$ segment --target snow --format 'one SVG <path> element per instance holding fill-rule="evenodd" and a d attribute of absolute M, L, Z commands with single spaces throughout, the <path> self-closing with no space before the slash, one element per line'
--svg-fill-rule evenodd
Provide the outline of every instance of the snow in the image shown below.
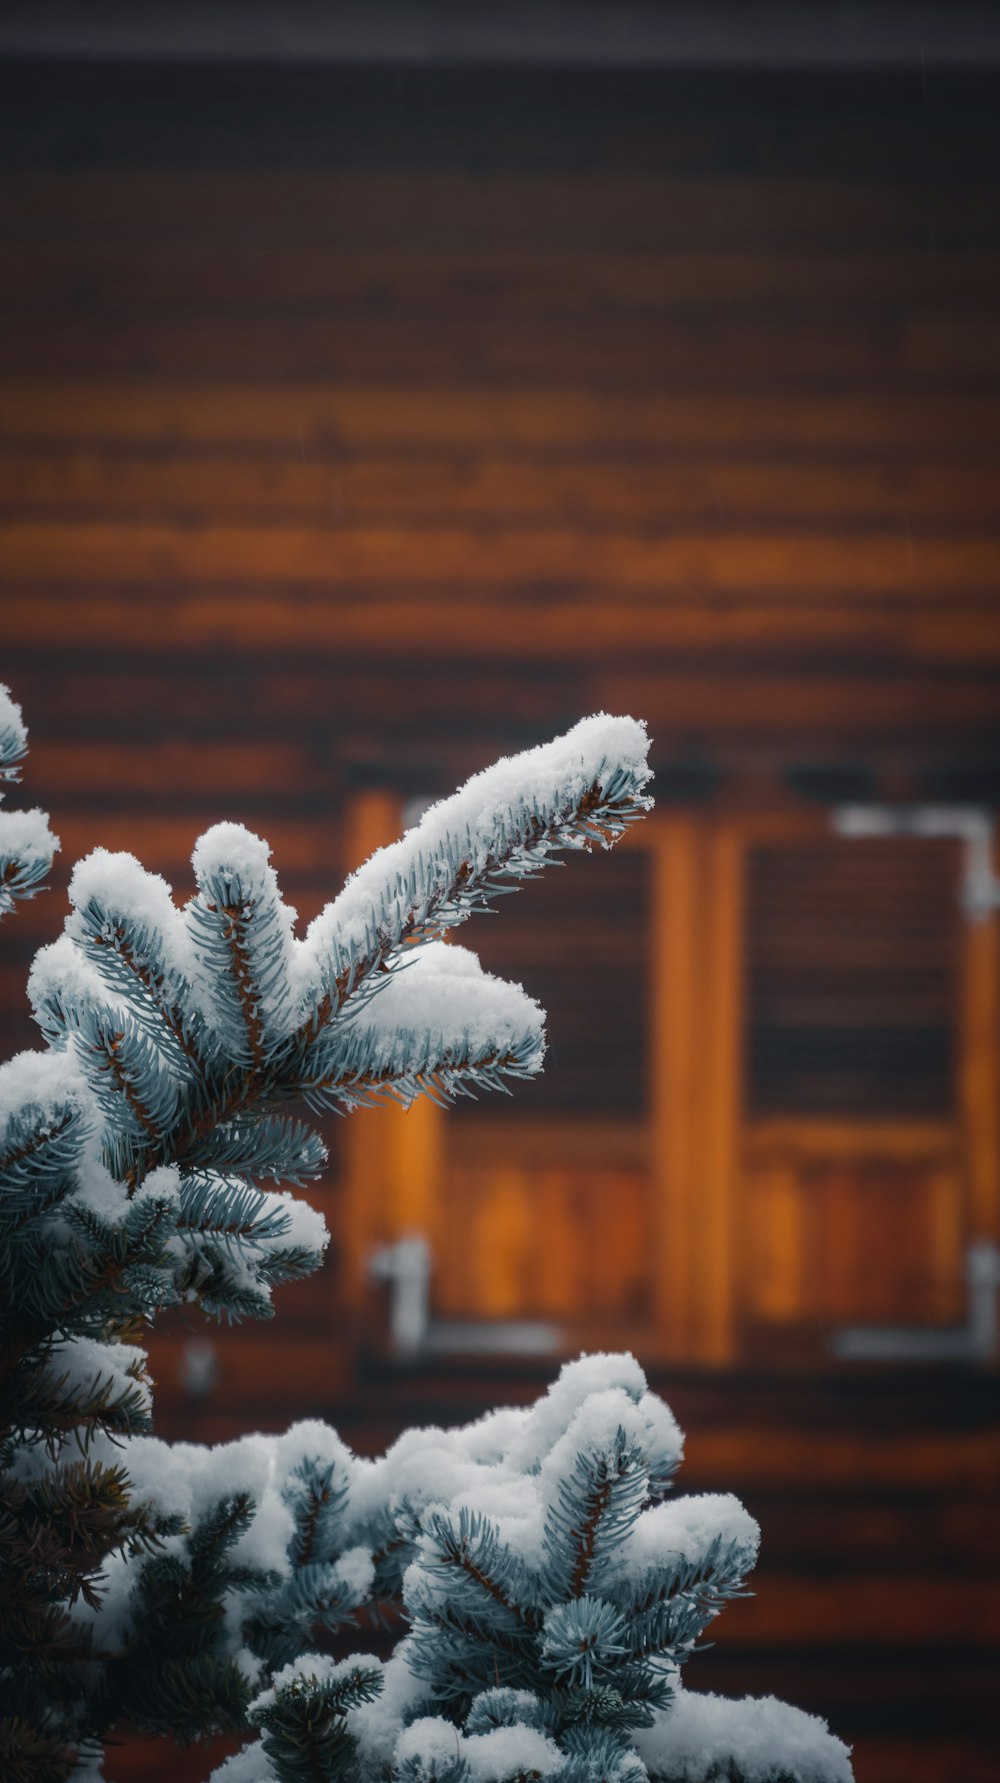
<path fill-rule="evenodd" d="M 251 1688 L 257 1688 L 265 1671 L 264 1662 L 247 1647 L 242 1647 L 233 1656 L 233 1662 L 238 1668 Z"/>
<path fill-rule="evenodd" d="M 74 910 L 67 920 L 66 932 L 88 952 L 92 949 L 91 928 L 83 914 L 92 900 L 113 918 L 125 917 L 160 940 L 167 969 L 175 977 L 190 984 L 196 977 L 196 963 L 179 910 L 174 903 L 170 887 L 162 877 L 147 871 L 132 854 L 97 848 L 76 864 L 70 880 L 69 897 Z"/>
<path fill-rule="evenodd" d="M 511 1445 L 507 1458 L 511 1465 L 527 1469 L 537 1468 L 566 1430 L 589 1395 L 607 1388 L 619 1388 L 637 1403 L 647 1391 L 646 1377 L 635 1357 L 628 1353 L 612 1354 L 596 1352 L 564 1365 L 556 1381 L 550 1385 L 546 1394 L 523 1418 L 523 1426 Z"/>
<path fill-rule="evenodd" d="M 60 846 L 59 839 L 51 832 L 47 813 L 37 807 L 29 810 L 0 811 L 0 858 L 27 860 L 37 858 L 49 861 Z"/>
<path fill-rule="evenodd" d="M 404 1505 L 417 1509 L 448 1502 L 464 1487 L 474 1487 L 481 1477 L 480 1465 L 468 1459 L 463 1450 L 460 1431 L 450 1431 L 431 1426 L 409 1428 L 391 1446 L 384 1456 L 363 1466 L 358 1473 L 351 1506 L 352 1520 L 364 1521 L 385 1504 L 393 1511 Z"/>
<path fill-rule="evenodd" d="M 509 1456 L 530 1414 L 526 1408 L 512 1406 L 496 1408 L 463 1428 L 463 1447 L 469 1458 L 485 1464 L 493 1464 Z"/>
<path fill-rule="evenodd" d="M 444 1046 L 466 1041 L 471 1051 L 493 1046 L 499 1051 L 507 1050 L 513 1040 L 525 1034 L 542 1035 L 546 1012 L 518 985 L 485 972 L 474 952 L 457 945 L 434 941 L 416 951 L 413 956 L 391 972 L 351 1029 L 352 1035 L 364 1028 L 379 1038 L 393 1036 L 400 1029 L 430 1030 L 443 1036 Z"/>
<path fill-rule="evenodd" d="M 376 851 L 348 880 L 343 889 L 309 926 L 302 956 L 303 986 L 320 981 L 323 963 L 339 949 L 353 952 L 363 947 L 374 915 L 395 901 L 400 885 L 406 886 L 414 875 L 419 886 L 429 866 L 441 885 L 446 881 L 448 856 L 466 859 L 474 871 L 484 869 L 500 835 L 508 834 L 514 812 L 534 808 L 543 818 L 567 815 L 594 783 L 620 767 L 629 771 L 641 788 L 651 776 L 646 760 L 650 743 L 643 723 L 602 713 L 579 722 L 567 734 L 544 745 L 501 760 L 477 774 L 451 796 L 429 807 L 416 825 L 398 841 Z"/>
<path fill-rule="evenodd" d="M 76 1187 L 72 1199 L 110 1224 L 118 1224 L 128 1215 L 131 1204 L 128 1199 L 127 1186 L 116 1179 L 102 1162 L 100 1138 L 94 1133 L 86 1141 L 76 1161 L 74 1172 Z"/>
<path fill-rule="evenodd" d="M 657 1712 L 653 1727 L 636 1730 L 635 1742 L 654 1779 L 669 1779 L 669 1783 L 710 1783 L 729 1774 L 731 1760 L 743 1783 L 776 1783 L 777 1778 L 790 1783 L 852 1783 L 849 1749 L 831 1733 L 823 1720 L 770 1697 L 735 1700 L 679 1689 L 670 1708 Z"/>
<path fill-rule="evenodd" d="M 300 988 L 301 946 L 294 938 L 295 910 L 282 901 L 268 843 L 241 825 L 225 821 L 213 826 L 197 840 L 191 859 L 200 891 L 200 906 L 220 900 L 241 906 L 245 917 L 255 916 L 255 927 L 248 931 L 248 941 L 255 964 L 256 1002 L 271 1038 L 287 1035 L 294 1024 Z M 186 922 L 193 949 L 200 960 L 205 949 L 196 914 L 199 900 L 193 900 L 187 907 Z M 209 1017 L 211 1002 L 227 989 L 218 985 L 214 973 L 205 973 Z"/>
<path fill-rule="evenodd" d="M 42 1013 L 44 1003 L 76 1010 L 88 1005 L 114 1006 L 114 1000 L 94 966 L 69 935 L 65 932 L 55 940 L 37 951 L 29 971 L 27 986 L 28 999 L 37 1020 Z"/>
<path fill-rule="evenodd" d="M 302 1684 L 316 1683 L 322 1686 L 328 1686 L 350 1677 L 360 1666 L 366 1669 L 378 1669 L 380 1662 L 368 1654 L 354 1654 L 337 1662 L 328 1655 L 317 1653 L 304 1653 L 274 1674 L 271 1685 L 251 1701 L 248 1711 L 251 1717 L 257 1718 L 274 1704 L 280 1691 Z"/>
<path fill-rule="evenodd" d="M 348 1731 L 357 1739 L 365 1764 L 375 1774 L 389 1762 L 406 1720 L 414 1710 L 430 1703 L 430 1686 L 418 1677 L 408 1664 L 409 1639 L 403 1639 L 385 1664 L 383 1689 L 378 1699 L 349 1711 L 346 1718 Z M 452 1752 L 455 1731 L 452 1727 Z"/>
<path fill-rule="evenodd" d="M 462 1755 L 459 1731 L 453 1723 L 441 1717 L 426 1716 L 416 1720 L 399 1736 L 394 1753 L 394 1768 L 398 1768 L 411 1759 L 423 1760 L 427 1766 L 436 1770 L 445 1767 Z"/>
<path fill-rule="evenodd" d="M 187 1443 L 169 1444 L 150 1437 L 129 1443 L 125 1462 L 135 1484 L 135 1502 L 152 1505 L 165 1515 L 178 1515 L 195 1527 L 221 1500 L 230 1498 L 236 1491 L 248 1493 L 258 1507 L 251 1525 L 230 1551 L 234 1562 L 287 1574 L 288 1568 L 287 1550 L 294 1528 L 291 1512 L 273 1481 L 275 1439 L 258 1434 L 209 1448 Z"/>
<path fill-rule="evenodd" d="M 591 1394 L 576 1412 L 564 1433 L 553 1446 L 542 1464 L 539 1478 L 543 1498 L 549 1503 L 558 1503 L 560 1483 L 571 1475 L 577 1455 L 583 1452 L 614 1455 L 620 1432 L 645 1453 L 651 1448 L 650 1435 L 658 1439 L 654 1454 L 662 1442 L 662 1419 L 650 1420 L 646 1395 L 638 1404 L 622 1387 L 613 1387 Z M 669 1425 L 676 1430 L 672 1417 Z M 657 1408 L 663 1403 L 654 1401 Z"/>
<path fill-rule="evenodd" d="M 504 1783 L 505 1779 L 536 1772 L 543 1777 L 562 1769 L 567 1761 L 552 1739 L 533 1728 L 521 1725 L 500 1727 L 483 1734 L 465 1736 L 462 1742 L 462 1754 L 468 1762 L 475 1783 Z"/>
<path fill-rule="evenodd" d="M 258 1741 L 246 1747 L 240 1752 L 227 1759 L 218 1767 L 212 1771 L 209 1783 L 275 1783 L 275 1774 L 264 1751 L 262 1744 Z"/>
<path fill-rule="evenodd" d="M 25 1050 L 0 1066 L 0 1135 L 6 1135 L 11 1120 L 35 1108 L 43 1118 L 51 1118 L 66 1107 L 80 1108 L 89 1098 L 74 1055 L 64 1052 Z"/>
<path fill-rule="evenodd" d="M 627 1577 L 639 1579 L 652 1569 L 670 1569 L 679 1562 L 696 1563 L 705 1556 L 715 1540 L 735 1544 L 747 1570 L 754 1564 L 760 1544 L 760 1527 L 738 1499 L 730 1494 L 705 1494 L 675 1498 L 642 1512 L 618 1551 L 617 1559 Z"/>
<path fill-rule="evenodd" d="M 645 1442 L 647 1459 L 657 1489 L 662 1490 L 666 1488 L 671 1477 L 683 1461 L 684 1447 L 684 1436 L 669 1406 L 656 1394 L 646 1392 L 641 1399 L 639 1408 L 645 1422 L 646 1435 Z"/>
<path fill-rule="evenodd" d="M 535 1772 L 544 1777 L 563 1769 L 567 1760 L 552 1740 L 535 1729 L 523 1725 L 498 1727 L 482 1734 L 462 1735 L 453 1723 L 441 1717 L 427 1716 L 416 1720 L 399 1736 L 394 1753 L 394 1766 L 398 1768 L 414 1757 L 439 1771 L 460 1757 L 467 1761 L 474 1783 L 505 1783 L 506 1779 Z"/>
<path fill-rule="evenodd" d="M 186 1524 L 196 1527 L 215 1506 L 237 1490 L 249 1493 L 257 1506 L 253 1521 L 231 1550 L 233 1561 L 287 1576 L 290 1570 L 288 1547 L 294 1531 L 294 1516 L 285 1496 L 292 1473 L 306 1461 L 337 1462 L 349 1478 L 358 1465 L 335 1432 L 317 1421 L 302 1421 L 280 1437 L 255 1434 L 209 1448 L 187 1443 L 168 1444 L 152 1437 L 131 1440 L 115 1455 L 127 1468 L 134 1483 L 134 1503 L 153 1506 L 165 1516 L 179 1516 Z M 364 1597 L 373 1572 L 370 1551 L 356 1544 L 338 1562 L 339 1577 L 360 1599 Z M 181 1544 L 179 1538 L 167 1538 L 166 1547 Z M 172 1176 L 165 1170 L 154 1175 Z"/>
<path fill-rule="evenodd" d="M 112 1397 L 117 1399 L 129 1391 L 137 1391 L 147 1414 L 151 1412 L 151 1385 L 148 1379 L 135 1379 L 130 1371 L 146 1363 L 146 1352 L 136 1346 L 101 1340 L 82 1335 L 75 1335 L 62 1341 L 52 1353 L 50 1372 L 55 1381 L 65 1380 L 71 1390 L 88 1389 L 92 1391 L 100 1384 L 111 1383 Z"/>
<path fill-rule="evenodd" d="M 103 1752 L 84 1749 L 80 1751 L 69 1779 L 69 1783 L 108 1783 L 103 1769 L 105 1756 Z"/>
<path fill-rule="evenodd" d="M 298 1469 L 314 1462 L 322 1466 L 333 1464 L 341 1477 L 351 1478 L 358 1464 L 351 1451 L 332 1427 L 316 1419 L 299 1420 L 282 1434 L 274 1438 L 274 1462 L 276 1478 L 283 1483 L 289 1480 Z"/>
<path fill-rule="evenodd" d="M 355 1602 L 360 1604 L 369 1598 L 374 1583 L 375 1569 L 372 1550 L 361 1544 L 348 1550 L 340 1556 L 333 1569 L 334 1579 L 350 1593 Z"/>
<path fill-rule="evenodd" d="M 265 1192 L 265 1212 L 281 1212 L 286 1217 L 287 1223 L 280 1235 L 266 1242 L 261 1248 L 270 1249 L 295 1246 L 323 1253 L 329 1239 L 329 1234 L 323 1215 L 298 1195 L 286 1190 Z"/>
<path fill-rule="evenodd" d="M 181 1183 L 180 1170 L 174 1165 L 163 1165 L 155 1168 L 146 1175 L 138 1192 L 139 1197 L 148 1196 L 162 1200 L 179 1201 Z"/>
<path fill-rule="evenodd" d="M 196 879 L 201 886 L 212 878 L 239 879 L 245 894 L 278 896 L 276 875 L 270 863 L 270 847 L 264 840 L 238 823 L 220 822 L 209 828 L 196 842 L 191 858 Z"/>

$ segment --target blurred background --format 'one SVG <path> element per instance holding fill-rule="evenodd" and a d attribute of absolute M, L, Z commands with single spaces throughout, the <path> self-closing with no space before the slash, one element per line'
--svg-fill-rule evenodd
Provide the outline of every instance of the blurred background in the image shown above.
<path fill-rule="evenodd" d="M 308 921 L 365 855 L 471 772 L 605 707 L 649 721 L 657 810 L 620 849 L 549 875 L 464 934 L 488 967 L 521 980 L 549 1009 L 549 1070 L 507 1102 L 360 1114 L 330 1126 L 330 1177 L 314 1195 L 335 1235 L 324 1272 L 280 1295 L 275 1324 L 219 1334 L 177 1317 L 151 1343 L 160 1433 L 211 1440 L 321 1414 L 369 1453 L 411 1421 L 451 1422 L 536 1393 L 580 1346 L 634 1349 L 690 1434 L 680 1489 L 736 1489 L 764 1525 L 756 1598 L 727 1609 L 714 1651 L 689 1667 L 693 1688 L 787 1695 L 855 1742 L 858 1783 L 975 1783 L 995 1775 L 989 1724 L 1000 1635 L 996 1301 L 1000 1203 L 1000 952 L 994 821 L 1000 797 L 1000 9 L 994 6 L 532 4 L 54 6 L 8 2 L 0 22 L 0 665 L 33 733 L 22 799 L 47 807 L 63 844 L 51 889 L 3 929 L 4 1050 L 34 1043 L 23 988 L 30 955 L 60 930 L 71 863 L 95 844 L 132 851 L 187 897 L 196 834 L 229 817 L 268 837 L 285 894 Z M 108 1768 L 117 1778 L 206 1776 L 210 1762 L 135 1747 Z"/>

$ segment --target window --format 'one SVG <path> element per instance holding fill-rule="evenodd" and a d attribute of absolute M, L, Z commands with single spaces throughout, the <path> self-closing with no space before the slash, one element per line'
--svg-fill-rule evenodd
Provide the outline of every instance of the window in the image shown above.
<path fill-rule="evenodd" d="M 554 1114 L 626 1116 L 642 1114 L 647 1102 L 648 1051 L 649 858 L 643 853 L 617 849 L 594 862 L 568 855 L 566 871 L 548 870 L 520 893 L 502 900 L 498 918 L 477 918 L 459 938 L 478 953 L 485 969 L 519 981 L 548 1011 L 548 1068 L 532 1086 L 513 1085 L 516 1107 L 505 1116 Z M 453 1120 L 467 1107 L 459 1100 Z"/>
<path fill-rule="evenodd" d="M 960 932 L 959 845 L 951 840 L 891 837 L 759 846 L 750 853 L 748 879 L 746 1102 L 750 1115 L 927 1116 L 947 1114 L 954 1104 L 955 1040 Z"/>

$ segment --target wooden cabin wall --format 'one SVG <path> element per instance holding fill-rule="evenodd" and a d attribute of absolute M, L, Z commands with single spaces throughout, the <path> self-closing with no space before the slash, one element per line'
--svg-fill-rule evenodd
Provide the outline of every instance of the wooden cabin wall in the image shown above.
<path fill-rule="evenodd" d="M 9 925 L 2 979 L 11 1039 L 30 1039 L 21 985 L 30 951 L 57 930 L 69 863 L 92 844 L 130 848 L 184 893 L 192 838 L 214 818 L 237 817 L 268 836 L 286 893 L 308 919 L 354 863 L 350 815 L 373 790 L 395 809 L 444 791 L 500 751 L 540 740 L 601 706 L 650 720 L 660 809 L 683 849 L 687 814 L 796 807 L 811 818 L 837 796 L 995 804 L 1000 777 L 997 303 L 1000 249 L 990 153 L 1000 132 L 989 73 L 767 75 L 9 67 L 4 71 L 0 155 L 0 510 L 4 667 L 34 730 L 26 795 L 48 806 L 64 842 L 53 894 Z M 633 1120 L 645 1058 L 673 1044 L 638 1001 L 654 959 L 607 955 L 608 907 L 585 902 L 578 951 L 599 979 L 609 1072 L 559 1079 Z M 668 1113 L 681 1197 L 701 1195 L 689 1165 L 719 1129 L 705 1098 L 705 1135 Z M 736 1341 L 724 1310 L 700 1339 L 678 1310 L 672 1345 L 725 1359 Z M 977 1166 L 988 1231 L 998 1197 L 995 1131 Z M 694 883 L 683 863 L 663 894 L 667 935 Z M 728 1023 L 743 1020 L 732 959 L 717 992 Z M 688 988 L 691 1025 L 718 950 L 712 941 Z M 996 1078 L 996 1037 L 977 1066 L 981 1101 Z M 666 1240 L 677 1308 L 691 1271 Z M 326 1302 L 333 1375 L 349 1363 Z M 726 842 L 705 883 L 743 867 Z M 295 1295 L 308 1322 L 327 1289 Z M 619 1189 L 634 1198 L 626 1155 Z"/>
<path fill-rule="evenodd" d="M 71 862 L 95 844 L 132 850 L 185 895 L 194 836 L 215 819 L 235 818 L 268 836 L 285 893 L 309 919 L 365 851 L 357 814 L 442 793 L 499 752 L 538 742 L 601 706 L 649 719 L 661 814 L 682 841 L 700 811 L 819 813 L 834 798 L 1000 803 L 1000 387 L 997 79 L 988 72 L 920 68 L 769 75 L 14 66 L 0 69 L 0 673 L 23 704 L 33 737 L 23 797 L 48 809 L 63 843 L 50 892 L 4 925 L 0 986 L 6 1048 L 33 1043 L 22 987 L 31 952 L 59 932 Z M 735 1606 L 724 1687 L 786 1690 L 861 1734 L 867 1783 L 983 1777 L 997 1560 L 985 1513 L 997 1476 L 995 1410 L 984 1382 L 788 1387 L 760 1374 L 713 1387 L 675 1372 L 662 1376 L 692 1430 L 690 1485 L 743 1489 L 776 1544 L 757 1608 Z M 470 1414 L 495 1394 L 537 1391 L 540 1371 L 442 1374 L 422 1386 L 358 1361 L 358 1310 L 332 1263 L 317 1279 L 279 1295 L 277 1324 L 219 1338 L 220 1393 L 194 1397 L 202 1329 L 174 1322 L 154 1342 L 162 1430 L 209 1438 L 325 1409 L 369 1447 L 410 1417 Z M 336 1131 L 325 1205 L 340 1249 L 348 1138 Z M 662 908 L 668 925 L 707 869 L 694 842 Z M 996 958 L 981 955 L 975 976 L 979 1028 L 995 1033 Z M 995 1108 L 995 1055 L 986 1044 L 971 1095 Z M 663 1140 L 682 1153 L 712 1128 L 705 1099 L 690 1129 Z M 636 1181 L 634 1123 L 623 1109 L 622 1181 Z M 732 960 L 714 964 L 717 1008 L 732 1010 Z M 997 1146 L 976 1160 L 984 1196 L 996 1198 Z M 642 1246 L 628 1230 L 619 1267 L 639 1269 Z M 623 1001 L 607 1043 L 633 1041 Z"/>

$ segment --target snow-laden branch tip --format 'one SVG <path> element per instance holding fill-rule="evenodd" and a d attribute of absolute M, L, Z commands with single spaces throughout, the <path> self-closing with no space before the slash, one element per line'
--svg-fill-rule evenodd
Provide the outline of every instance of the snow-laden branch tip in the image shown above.
<path fill-rule="evenodd" d="M 310 925 L 300 956 L 302 1020 L 311 1014 L 317 1026 L 366 980 L 403 948 L 442 933 L 488 903 L 491 896 L 530 875 L 565 850 L 611 846 L 653 803 L 647 793 L 649 739 L 644 725 L 631 718 L 599 714 L 581 721 L 560 739 L 502 760 L 477 774 L 451 796 L 431 806 L 400 840 L 376 851 Z"/>
<path fill-rule="evenodd" d="M 27 752 L 27 730 L 20 705 L 14 700 L 8 687 L 0 683 L 0 780 L 16 780 L 19 775 L 19 768 Z"/>
<path fill-rule="evenodd" d="M 37 808 L 25 811 L 0 811 L 0 918 L 9 913 L 18 901 L 32 897 L 40 890 L 60 844 L 50 828 L 47 813 Z M 27 752 L 27 732 L 19 705 L 13 700 L 7 687 L 0 684 L 0 783 L 19 780 L 21 765 Z"/>
<path fill-rule="evenodd" d="M 365 1000 L 356 1018 L 330 1031 L 328 1044 L 315 1046 L 309 1054 L 313 1075 L 306 1092 L 309 1102 L 354 1106 L 386 1093 L 407 1104 L 421 1092 L 447 1100 L 457 1094 L 472 1093 L 476 1086 L 502 1088 L 504 1077 L 525 1078 L 542 1069 L 545 1012 L 520 986 L 484 972 L 476 955 L 461 946 L 430 943 L 389 972 L 377 997 Z"/>
<path fill-rule="evenodd" d="M 733 1766 L 744 1783 L 770 1783 L 779 1776 L 797 1783 L 853 1783 L 849 1747 L 830 1733 L 825 1720 L 770 1697 L 730 1700 L 711 1693 L 692 1692 L 679 1688 L 668 1711 L 656 1713 L 652 1727 L 637 1729 L 635 1743 L 653 1778 L 668 1778 L 678 1783 L 714 1783 L 715 1779 L 734 1774 Z"/>

